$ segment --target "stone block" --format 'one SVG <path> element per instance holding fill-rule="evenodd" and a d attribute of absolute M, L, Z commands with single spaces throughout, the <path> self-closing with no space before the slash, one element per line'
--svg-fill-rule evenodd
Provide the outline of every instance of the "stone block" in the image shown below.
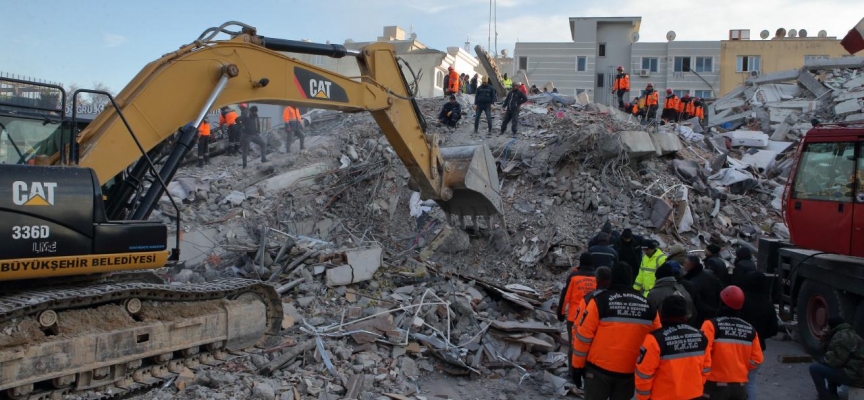
<path fill-rule="evenodd" d="M 836 104 L 834 108 L 835 114 L 839 116 L 842 115 L 851 113 L 860 112 L 862 108 L 857 99 L 851 99 L 853 100 L 848 100 L 841 103 Z"/>
<path fill-rule="evenodd" d="M 378 246 L 364 249 L 352 249 L 345 252 L 347 264 L 337 267 L 328 269 L 326 273 L 328 287 L 342 286 L 353 283 L 369 280 L 380 267 L 382 263 L 382 249 Z"/>
<path fill-rule="evenodd" d="M 678 135 L 673 132 L 668 132 L 662 131 L 649 135 L 654 145 L 656 154 L 659 156 L 663 156 L 676 153 L 682 149 L 682 144 Z"/>
<path fill-rule="evenodd" d="M 618 156 L 622 151 L 627 152 L 630 159 L 638 159 L 656 155 L 657 151 L 653 141 L 649 133 L 641 131 L 622 131 L 617 133 L 601 136 L 599 147 L 602 153 L 608 158 L 613 158 Z"/>

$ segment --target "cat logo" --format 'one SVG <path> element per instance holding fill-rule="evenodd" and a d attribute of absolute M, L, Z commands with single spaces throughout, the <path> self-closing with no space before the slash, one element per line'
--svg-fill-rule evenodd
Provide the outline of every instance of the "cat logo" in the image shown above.
<path fill-rule="evenodd" d="M 54 191 L 58 184 L 54 182 L 33 182 L 29 184 L 22 181 L 15 181 L 12 186 L 13 204 L 20 206 L 45 206 L 54 205 L 55 198 Z"/>
<path fill-rule="evenodd" d="M 349 102 L 348 96 L 344 88 L 321 74 L 299 67 L 295 67 L 293 71 L 294 73 L 293 79 L 296 87 L 300 95 L 303 99 L 307 99 L 332 102 L 338 102 L 345 103 Z"/>

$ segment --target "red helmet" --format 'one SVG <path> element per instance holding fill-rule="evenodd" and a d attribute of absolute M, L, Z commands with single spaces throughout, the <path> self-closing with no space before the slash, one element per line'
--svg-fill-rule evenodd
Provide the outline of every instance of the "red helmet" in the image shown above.
<path fill-rule="evenodd" d="M 684 98 L 690 98 L 690 97 L 689 93 L 688 93 L 684 95 Z"/>
<path fill-rule="evenodd" d="M 667 88 L 666 91 L 667 94 L 671 94 L 673 93 L 672 89 Z"/>
<path fill-rule="evenodd" d="M 730 285 L 721 291 L 721 299 L 724 304 L 731 308 L 735 310 L 740 310 L 743 306 L 745 296 L 743 292 L 739 287 L 734 285 Z"/>
<path fill-rule="evenodd" d="M 241 108 L 247 108 L 248 104 L 247 106 L 247 103 L 240 103 L 239 106 Z"/>
<path fill-rule="evenodd" d="M 648 83 L 646 87 L 647 88 L 653 88 L 653 84 L 652 83 Z"/>
<path fill-rule="evenodd" d="M 623 66 L 618 66 L 617 69 L 619 71 L 623 71 Z"/>
<path fill-rule="evenodd" d="M 701 101 L 701 98 L 696 97 L 694 100 L 695 101 Z"/>
<path fill-rule="evenodd" d="M 453 65 L 452 67 L 451 65 L 448 69 L 448 71 L 453 71 L 454 69 Z"/>

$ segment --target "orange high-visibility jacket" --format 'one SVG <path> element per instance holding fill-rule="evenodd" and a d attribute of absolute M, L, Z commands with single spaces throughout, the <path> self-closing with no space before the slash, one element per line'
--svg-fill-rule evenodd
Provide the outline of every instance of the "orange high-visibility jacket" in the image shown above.
<path fill-rule="evenodd" d="M 613 85 L 613 91 L 623 90 L 628 92 L 630 89 L 630 82 L 629 75 L 625 73 L 621 73 L 616 75 Z"/>
<path fill-rule="evenodd" d="M 706 350 L 710 355 L 712 362 L 711 371 L 707 378 L 707 381 L 727 383 L 747 383 L 749 371 L 758 367 L 763 362 L 763 355 L 757 333 L 752 325 L 739 318 L 733 317 L 719 317 L 703 322 L 702 331 L 708 339 L 708 346 Z"/>
<path fill-rule="evenodd" d="M 299 121 L 303 120 L 302 119 L 302 115 L 299 109 L 295 106 L 288 106 L 291 107 L 293 109 L 294 115 L 293 113 L 294 119 L 294 120 Z"/>
<path fill-rule="evenodd" d="M 283 122 L 289 122 L 293 120 L 294 120 L 294 114 L 293 107 L 289 106 L 286 106 L 283 111 Z"/>
<path fill-rule="evenodd" d="M 649 94 L 646 94 L 646 106 L 657 106 L 659 103 L 659 97 L 658 93 L 655 91 Z"/>
<path fill-rule="evenodd" d="M 675 324 L 652 332 L 646 336 L 636 362 L 635 379 L 637 400 L 669 400 L 692 399 L 702 396 L 705 381 L 711 370 L 711 361 L 710 354 L 706 352 L 708 342 L 706 337 L 697 329 L 685 324 Z"/>
<path fill-rule="evenodd" d="M 677 112 L 680 113 L 686 112 L 687 108 L 690 104 L 692 100 L 689 98 L 682 98 L 681 100 L 680 98 L 677 108 Z"/>
<path fill-rule="evenodd" d="M 690 101 L 685 105 L 684 112 L 690 116 L 694 116 L 696 112 L 694 102 Z"/>
<path fill-rule="evenodd" d="M 575 333 L 572 348 L 572 355 L 571 359 L 573 368 L 584 368 L 587 362 L 600 369 L 615 374 L 632 374 L 635 369 L 635 363 L 640 347 L 648 333 L 661 327 L 658 315 L 654 308 L 650 306 L 645 298 L 635 291 L 607 289 L 594 295 L 588 302 L 578 319 L 578 329 L 574 325 Z"/>
<path fill-rule="evenodd" d="M 696 107 L 695 108 L 695 116 L 700 120 L 704 119 L 704 107 L 700 106 Z"/>
<path fill-rule="evenodd" d="M 204 119 L 200 125 L 199 124 L 198 131 L 200 136 L 210 136 L 211 130 L 211 128 L 209 122 L 205 120 Z"/>
<path fill-rule="evenodd" d="M 457 74 L 455 70 L 449 72 L 448 89 L 451 92 L 455 93 L 459 91 L 460 81 L 458 73 Z"/>
<path fill-rule="evenodd" d="M 219 121 L 220 125 L 224 125 L 229 126 L 235 125 L 238 117 L 236 111 L 232 110 L 227 113 L 223 116 L 220 112 Z"/>
<path fill-rule="evenodd" d="M 679 101 L 678 97 L 673 94 L 665 98 L 664 109 L 668 109 L 677 110 L 678 105 Z"/>
<path fill-rule="evenodd" d="M 634 102 L 632 108 L 632 112 L 634 115 L 638 113 L 639 109 L 638 102 Z"/>
<path fill-rule="evenodd" d="M 568 280 L 563 291 L 563 295 L 558 306 L 559 315 L 565 315 L 566 319 L 571 322 L 575 321 L 577 314 L 578 307 L 584 296 L 596 289 L 596 277 L 592 271 L 577 271 L 572 272 L 568 277 Z"/>

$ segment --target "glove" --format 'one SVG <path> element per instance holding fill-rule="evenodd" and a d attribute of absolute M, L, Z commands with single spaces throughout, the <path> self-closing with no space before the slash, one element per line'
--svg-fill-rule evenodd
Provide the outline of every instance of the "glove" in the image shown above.
<path fill-rule="evenodd" d="M 577 388 L 582 389 L 583 387 L 583 383 L 584 369 L 578 368 L 579 369 L 575 368 L 571 370 L 571 377 L 573 381 L 573 383 Z"/>
<path fill-rule="evenodd" d="M 559 315 L 558 318 L 559 322 L 564 322 L 565 320 L 565 316 L 563 315 Z"/>

